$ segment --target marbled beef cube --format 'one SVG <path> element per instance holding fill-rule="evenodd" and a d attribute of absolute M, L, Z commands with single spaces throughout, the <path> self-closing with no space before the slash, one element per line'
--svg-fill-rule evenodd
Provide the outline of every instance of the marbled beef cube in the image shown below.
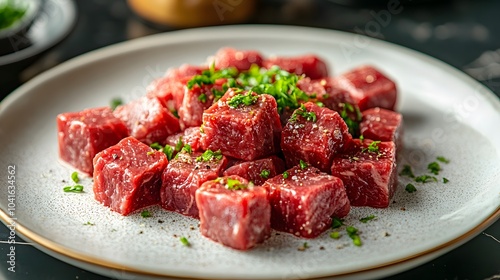
<path fill-rule="evenodd" d="M 354 139 L 349 152 L 334 159 L 331 169 L 332 175 L 340 178 L 344 183 L 348 197 L 352 206 L 367 206 L 381 208 L 388 207 L 397 186 L 396 148 L 394 142 L 385 142 Z"/>
<path fill-rule="evenodd" d="M 308 238 L 315 238 L 331 226 L 331 216 L 342 218 L 350 212 L 350 204 L 344 187 L 342 181 L 338 178 L 324 173 L 313 167 L 307 167 L 303 168 L 297 166 L 288 170 L 284 173 L 274 177 L 265 182 L 263 186 L 268 190 L 271 207 L 271 224 L 272 228 L 277 230 L 291 233 L 297 236 Z"/>
<path fill-rule="evenodd" d="M 160 202 L 161 175 L 168 163 L 165 153 L 157 151 L 142 143 L 132 137 L 126 137 L 117 144 L 106 149 L 96 155 L 93 161 L 94 165 L 94 184 L 93 188 L 95 199 L 106 206 L 123 215 L 127 215 L 134 211 Z"/>
<path fill-rule="evenodd" d="M 260 66 L 262 65 L 263 57 L 259 52 L 250 50 L 238 50 L 231 48 L 222 48 L 217 52 L 213 58 L 209 58 L 209 64 L 212 64 L 212 62 L 215 62 L 215 69 L 222 69 L 230 67 L 236 67 L 239 71 L 248 70 L 254 64 Z"/>
<path fill-rule="evenodd" d="M 251 161 L 242 162 L 234 165 L 225 170 L 223 174 L 224 176 L 237 175 L 246 179 L 252 182 L 256 185 L 262 185 L 266 180 L 275 176 L 282 173 L 285 169 L 285 165 L 282 159 L 281 159 L 276 156 L 272 156 L 267 158 Z"/>
<path fill-rule="evenodd" d="M 208 158 L 202 159 L 202 153 L 196 152 L 189 153 L 184 151 L 180 151 L 173 160 L 172 159 L 163 173 L 162 178 L 162 186 L 160 195 L 161 199 L 161 205 L 164 209 L 177 212 L 195 218 L 199 218 L 198 208 L 195 201 L 195 192 L 204 182 L 215 179 L 221 175 L 227 163 L 227 159 L 221 155 Z"/>
<path fill-rule="evenodd" d="M 330 109 L 339 113 L 343 110 L 345 103 L 353 104 L 354 103 L 347 91 L 332 86 L 332 78 L 327 78 L 316 80 L 312 80 L 309 78 L 303 78 L 298 81 L 297 86 L 304 92 L 309 95 L 311 102 L 321 102 L 325 107 Z"/>
<path fill-rule="evenodd" d="M 196 204 L 198 205 L 200 216 L 200 230 L 203 235 L 217 242 L 235 249 L 246 250 L 266 240 L 270 235 L 270 221 L 271 211 L 266 189 L 262 187 L 251 185 L 246 179 L 234 175 L 205 182 L 196 192 Z"/>
<path fill-rule="evenodd" d="M 402 147 L 403 123 L 403 119 L 402 115 L 396 112 L 377 107 L 363 111 L 362 114 L 362 120 L 360 124 L 360 133 L 367 139 L 385 141 L 391 141 L 395 143 L 397 151 L 401 151 Z"/>
<path fill-rule="evenodd" d="M 200 85 L 194 85 L 192 89 L 186 89 L 181 106 L 178 110 L 180 121 L 181 127 L 185 128 L 197 126 L 201 126 L 203 119 L 203 112 L 213 104 L 215 97 L 212 90 L 222 91 L 222 84 L 226 82 L 226 79 L 219 79 L 213 84 L 198 86 Z"/>
<path fill-rule="evenodd" d="M 203 115 L 203 121 L 201 137 L 201 145 L 204 149 L 221 150 L 224 155 L 248 161 L 268 156 L 276 153 L 279 149 L 279 135 L 281 131 L 281 125 L 276 102 L 272 96 L 266 94 L 258 95 L 252 92 L 236 92 L 231 89 L 229 89 L 222 98 L 205 111 Z"/>
<path fill-rule="evenodd" d="M 167 137 L 166 142 L 167 145 L 174 146 L 178 145 L 179 141 L 182 142 L 181 149 L 184 144 L 189 144 L 193 152 L 194 151 L 202 151 L 202 149 L 200 145 L 200 137 L 201 139 L 200 127 L 190 127 L 181 132 Z"/>
<path fill-rule="evenodd" d="M 288 72 L 293 73 L 300 75 L 304 74 L 308 77 L 312 79 L 320 79 L 328 76 L 328 68 L 325 62 L 320 58 L 314 55 L 302 55 L 304 56 L 288 57 L 272 57 L 264 60 L 262 64 L 265 68 L 269 69 L 275 65 Z"/>
<path fill-rule="evenodd" d="M 166 108 L 162 105 L 158 98 L 145 96 L 122 106 L 118 106 L 113 113 L 125 123 L 128 128 L 130 135 L 149 145 L 156 142 L 163 144 L 167 136 L 174 134 L 180 131 L 179 120 Z"/>
<path fill-rule="evenodd" d="M 102 107 L 84 110 L 79 112 L 62 113 L 57 116 L 58 137 L 59 151 L 60 158 L 88 175 L 92 175 L 93 169 L 93 158 L 99 152 L 117 143 L 122 139 L 128 136 L 128 130 L 124 123 L 113 115 L 112 110 L 108 107 Z"/>
<path fill-rule="evenodd" d="M 152 82 L 148 86 L 146 90 L 147 91 L 146 96 L 152 98 L 158 98 L 162 105 L 166 108 L 172 113 L 178 111 L 182 103 L 186 89 L 186 84 L 192 77 L 186 77 L 174 79 L 175 78 L 162 77 Z"/>
<path fill-rule="evenodd" d="M 348 131 L 348 127 L 338 113 L 327 108 L 321 107 L 313 103 L 309 102 L 304 104 L 296 110 L 283 129 L 281 137 L 281 146 L 288 167 L 295 166 L 302 160 L 307 162 L 325 172 L 329 172 L 333 158 L 337 154 L 343 152 L 346 147 L 352 138 Z"/>
<path fill-rule="evenodd" d="M 357 105 L 361 111 L 371 108 L 378 107 L 393 110 L 396 103 L 397 95 L 397 91 L 395 83 L 388 78 L 378 70 L 370 66 L 362 66 L 335 78 L 332 82 L 334 87 L 348 91 L 354 103 L 353 105 Z"/>

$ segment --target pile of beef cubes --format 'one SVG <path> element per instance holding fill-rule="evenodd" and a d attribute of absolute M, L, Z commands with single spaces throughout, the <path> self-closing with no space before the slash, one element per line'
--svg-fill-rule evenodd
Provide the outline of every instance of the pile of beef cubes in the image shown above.
<path fill-rule="evenodd" d="M 163 208 L 200 220 L 200 230 L 204 236 L 230 247 L 243 250 L 251 248 L 269 238 L 271 229 L 290 233 L 303 238 L 315 238 L 329 228 L 333 217 L 341 218 L 349 214 L 351 206 L 387 207 L 396 189 L 396 156 L 402 145 L 402 116 L 394 110 L 397 95 L 396 84 L 372 66 L 360 67 L 339 76 L 329 77 L 326 64 L 315 55 L 264 58 L 259 52 L 223 48 L 215 55 L 213 67 L 217 70 L 234 67 L 239 71 L 246 71 L 254 65 L 268 69 L 277 65 L 284 70 L 301 76 L 296 85 L 311 98 L 295 109 L 285 108 L 281 111 L 274 96 L 225 87 L 226 80 L 222 78 L 207 84 L 186 86 L 196 75 L 200 75 L 209 67 L 185 65 L 168 71 L 165 76 L 153 82 L 145 96 L 116 108 L 102 107 L 57 115 L 60 158 L 94 178 L 93 192 L 96 200 L 123 215 L 128 215 L 141 208 L 159 204 Z M 169 146 L 171 155 L 153 146 Z M 220 98 L 215 97 L 217 92 L 224 93 Z"/>

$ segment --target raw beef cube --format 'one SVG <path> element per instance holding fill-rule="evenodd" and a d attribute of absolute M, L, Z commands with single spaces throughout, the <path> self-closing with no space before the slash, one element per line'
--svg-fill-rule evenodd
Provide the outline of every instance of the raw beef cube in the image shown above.
<path fill-rule="evenodd" d="M 325 172 L 330 170 L 332 160 L 336 154 L 343 152 L 346 147 L 352 138 L 348 131 L 348 127 L 338 113 L 327 108 L 321 107 L 313 103 L 309 102 L 304 104 L 294 112 L 283 129 L 281 137 L 281 147 L 286 159 L 287 166 L 291 167 L 299 164 L 300 160 L 307 162 Z"/>
<path fill-rule="evenodd" d="M 260 67 L 262 64 L 263 59 L 261 54 L 257 51 L 245 50 L 238 50 L 231 48 L 222 48 L 217 52 L 213 58 L 215 62 L 215 69 L 222 69 L 230 67 L 236 67 L 239 71 L 248 70 L 254 64 Z M 213 63 L 211 62 L 209 57 L 209 64 Z"/>
<path fill-rule="evenodd" d="M 182 104 L 183 99 L 186 89 L 187 91 L 186 84 L 192 77 L 187 77 L 183 78 L 175 79 L 163 77 L 154 81 L 147 87 L 146 92 L 147 90 L 146 96 L 152 98 L 157 97 L 161 104 L 165 107 L 172 113 L 176 112 Z"/>
<path fill-rule="evenodd" d="M 170 79 L 178 80 L 184 78 L 188 77 L 190 78 L 196 75 L 201 75 L 204 70 L 208 70 L 206 66 L 199 66 L 186 64 L 182 64 L 179 68 L 172 68 L 168 69 L 164 77 Z"/>
<path fill-rule="evenodd" d="M 158 142 L 163 144 L 167 136 L 174 134 L 180 131 L 179 121 L 167 108 L 163 107 L 158 98 L 145 96 L 125 105 L 119 107 L 112 113 L 117 117 L 124 121 L 128 128 L 130 135 L 147 144 Z"/>
<path fill-rule="evenodd" d="M 217 242 L 235 249 L 246 250 L 266 240 L 270 235 L 270 221 L 271 211 L 266 189 L 262 187 L 254 186 L 245 179 L 241 177 L 233 175 L 228 177 L 223 177 L 206 182 L 196 191 L 196 203 L 198 206 L 200 214 L 200 230 L 203 235 Z"/>
<path fill-rule="evenodd" d="M 180 151 L 175 158 L 170 161 L 162 176 L 161 201 L 161 205 L 164 209 L 177 212 L 187 216 L 199 218 L 198 208 L 195 201 L 195 192 L 203 183 L 209 180 L 213 180 L 220 176 L 225 168 L 227 161 L 225 157 L 218 153 L 214 153 L 213 157 L 202 159 L 202 153 L 196 152 L 189 153 L 185 151 Z"/>
<path fill-rule="evenodd" d="M 303 91 L 311 97 L 310 102 L 321 102 L 325 107 L 335 111 L 339 113 L 343 110 L 345 103 L 353 104 L 354 103 L 351 98 L 349 93 L 346 91 L 332 86 L 331 78 L 327 78 L 318 80 L 312 80 L 309 78 L 305 78 L 298 81 L 297 86 Z"/>
<path fill-rule="evenodd" d="M 397 99 L 397 91 L 395 83 L 389 79 L 379 71 L 373 67 L 369 66 L 363 66 L 337 77 L 332 81 L 335 87 L 345 90 L 350 94 L 352 99 L 361 111 L 371 108 L 378 107 L 393 110 Z"/>
<path fill-rule="evenodd" d="M 134 211 L 160 202 L 161 175 L 168 163 L 168 161 L 164 153 L 155 150 L 140 142 L 136 139 L 132 137 L 127 137 L 115 145 L 108 148 L 97 154 L 93 161 L 94 165 L 94 184 L 93 188 L 95 199 L 106 206 L 123 215 L 127 215 Z"/>
<path fill-rule="evenodd" d="M 97 153 L 117 143 L 122 139 L 128 136 L 127 128 L 124 123 L 113 115 L 112 110 L 108 107 L 102 107 L 84 110 L 79 112 L 62 113 L 57 116 L 58 137 L 59 151 L 60 158 L 86 174 L 92 175 L 93 169 L 92 160 Z"/>
<path fill-rule="evenodd" d="M 268 156 L 276 153 L 279 149 L 279 135 L 281 131 L 281 125 L 276 102 L 272 96 L 266 94 L 258 95 L 252 92 L 240 92 L 236 93 L 230 88 L 221 99 L 205 111 L 203 115 L 203 122 L 201 134 L 201 145 L 204 149 L 221 150 L 224 155 L 248 161 Z"/>
<path fill-rule="evenodd" d="M 200 132 L 200 127 L 191 127 L 186 129 L 182 132 L 167 137 L 166 142 L 167 145 L 174 146 L 174 148 L 177 144 L 178 146 L 179 140 L 182 142 L 181 149 L 184 144 L 189 144 L 193 152 L 194 151 L 201 151 L 200 140 L 201 135 Z"/>
<path fill-rule="evenodd" d="M 328 76 L 328 68 L 326 64 L 323 60 L 318 57 L 314 55 L 303 55 L 305 56 L 287 57 L 275 57 L 269 58 L 263 61 L 263 67 L 269 69 L 275 65 L 288 72 L 293 73 L 300 75 L 304 74 L 308 77 L 312 79 L 320 79 Z"/>
<path fill-rule="evenodd" d="M 277 230 L 291 233 L 297 236 L 308 238 L 312 238 L 316 237 L 329 228 L 331 224 L 331 216 L 342 218 L 350 212 L 350 204 L 345 191 L 342 181 L 338 178 L 324 173 L 313 167 L 307 167 L 303 168 L 297 166 L 288 170 L 284 173 L 274 177 L 265 182 L 263 186 L 268 189 L 271 208 L 271 224 L 272 228 Z"/>
<path fill-rule="evenodd" d="M 224 176 L 237 175 L 246 179 L 252 182 L 256 185 L 262 185 L 266 180 L 275 176 L 282 173 L 285 169 L 285 165 L 282 159 L 281 159 L 276 156 L 272 156 L 270 157 L 253 161 L 242 162 L 232 166 L 225 170 L 223 174 Z"/>
<path fill-rule="evenodd" d="M 403 120 L 402 115 L 396 112 L 380 108 L 375 108 L 369 109 L 362 112 L 363 118 L 360 124 L 360 133 L 367 139 L 385 141 L 392 141 L 396 144 L 396 148 L 399 152 L 402 148 Z"/>
<path fill-rule="evenodd" d="M 181 126 L 184 128 L 196 126 L 201 126 L 203 116 L 203 112 L 213 104 L 215 97 L 212 90 L 222 91 L 222 84 L 227 81 L 224 79 L 218 79 L 215 84 L 207 85 L 200 86 L 196 85 L 191 89 L 186 89 L 184 94 L 183 101 L 178 111 L 180 119 Z"/>
<path fill-rule="evenodd" d="M 340 178 L 344 183 L 348 197 L 352 206 L 368 206 L 380 208 L 388 207 L 397 186 L 397 172 L 395 152 L 395 144 L 392 142 L 384 142 L 367 140 L 361 141 L 355 138 L 352 143 L 352 147 L 349 152 L 334 159 L 331 169 L 332 175 Z"/>

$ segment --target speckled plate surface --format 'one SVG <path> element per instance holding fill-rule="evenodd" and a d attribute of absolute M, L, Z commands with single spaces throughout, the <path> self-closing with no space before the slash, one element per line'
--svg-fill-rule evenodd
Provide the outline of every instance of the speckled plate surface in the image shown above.
<path fill-rule="evenodd" d="M 0 104 L 0 156 L 1 160 L 0 216 L 5 224 L 11 224 L 11 214 L 17 219 L 17 233 L 34 242 L 37 247 L 72 264 L 117 278 L 134 277 L 141 279 L 149 277 L 250 278 L 302 278 L 336 276 L 345 277 L 377 277 L 398 272 L 429 260 L 467 241 L 500 217 L 500 129 L 500 102 L 491 92 L 459 71 L 427 56 L 390 44 L 357 35 L 308 28 L 265 26 L 234 26 L 188 30 L 158 35 L 113 46 L 79 57 L 42 74 L 19 89 Z M 241 252 L 224 247 L 201 236 L 195 220 L 151 206 L 152 218 L 142 218 L 139 212 L 125 218 L 98 204 L 93 198 L 91 178 L 84 178 L 85 193 L 75 194 L 61 191 L 74 170 L 58 161 L 55 118 L 58 113 L 105 105 L 115 96 L 131 100 L 143 94 L 148 83 L 167 69 L 185 63 L 199 64 L 222 46 L 259 50 L 266 54 L 290 55 L 308 53 L 318 54 L 329 62 L 332 73 L 337 74 L 362 64 L 374 64 L 397 82 L 400 92 L 398 108 L 404 115 L 405 129 L 402 163 L 410 163 L 417 174 L 426 174 L 426 165 L 440 155 L 451 159 L 438 176 L 439 182 L 416 184 L 418 192 L 408 193 L 403 189 L 409 179 L 399 178 L 400 186 L 390 207 L 386 209 L 354 208 L 345 222 L 360 229 L 363 246 L 355 247 L 345 233 L 339 240 L 331 239 L 327 233 L 314 240 L 300 239 L 287 234 L 273 235 L 269 240 L 251 251 Z M 15 210 L 9 213 L 7 188 L 8 166 L 15 166 Z M 179 236 L 187 236 L 192 247 L 181 246 Z M 361 224 L 359 218 L 375 214 L 377 219 Z M 305 241 L 310 246 L 306 251 L 298 251 Z M 442 177 L 448 178 L 450 182 L 443 184 Z"/>

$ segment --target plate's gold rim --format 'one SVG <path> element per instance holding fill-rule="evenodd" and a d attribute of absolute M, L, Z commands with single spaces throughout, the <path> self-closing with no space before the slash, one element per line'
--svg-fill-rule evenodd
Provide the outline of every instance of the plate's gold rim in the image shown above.
<path fill-rule="evenodd" d="M 174 277 L 184 279 L 193 279 L 193 277 L 155 273 L 122 265 L 109 261 L 104 260 L 75 251 L 48 239 L 30 230 L 16 220 L 16 233 L 19 233 L 31 241 L 51 251 L 72 259 L 76 261 L 81 262 L 107 269 L 111 269 L 123 271 L 129 273 L 152 277 Z M 332 277 L 344 277 L 354 275 L 360 273 L 365 273 L 404 263 L 433 253 L 456 244 L 467 241 L 477 235 L 481 231 L 486 228 L 500 218 L 500 205 L 496 210 L 487 218 L 477 226 L 463 234 L 449 241 L 427 250 L 393 261 L 378 265 L 368 267 L 361 269 L 335 274 L 321 276 L 314 278 L 317 279 Z M 12 218 L 2 209 L 0 209 L 0 220 L 7 225 Z M 198 279 L 217 279 L 215 278 L 195 278 Z"/>

